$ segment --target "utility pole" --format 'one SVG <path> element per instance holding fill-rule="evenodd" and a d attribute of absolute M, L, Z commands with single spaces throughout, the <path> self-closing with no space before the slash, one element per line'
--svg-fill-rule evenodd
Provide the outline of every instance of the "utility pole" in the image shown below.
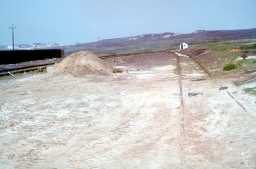
<path fill-rule="evenodd" d="M 15 50 L 15 36 L 14 31 L 16 28 L 16 26 L 12 24 L 9 28 L 12 32 L 12 50 Z"/>

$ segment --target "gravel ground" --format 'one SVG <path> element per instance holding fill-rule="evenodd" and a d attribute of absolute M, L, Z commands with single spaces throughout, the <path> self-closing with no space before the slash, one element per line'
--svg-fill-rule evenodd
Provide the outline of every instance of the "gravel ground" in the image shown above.
<path fill-rule="evenodd" d="M 203 71 L 193 62 L 188 58 L 182 58 L 181 63 L 184 94 L 184 115 L 181 111 L 178 79 L 175 56 L 171 53 L 169 58 L 165 56 L 161 59 L 166 59 L 154 66 L 153 57 L 149 60 L 150 65 L 139 69 L 130 64 L 122 62 L 119 66 L 127 66 L 128 72 L 113 77 L 99 76 L 74 77 L 70 75 L 49 73 L 20 76 L 15 79 L 0 78 L 0 169 L 7 169 L 73 169 L 171 169 L 256 169 L 256 98 L 243 92 L 243 88 L 235 86 L 228 80 L 209 79 Z M 136 58 L 132 63 L 136 62 Z"/>

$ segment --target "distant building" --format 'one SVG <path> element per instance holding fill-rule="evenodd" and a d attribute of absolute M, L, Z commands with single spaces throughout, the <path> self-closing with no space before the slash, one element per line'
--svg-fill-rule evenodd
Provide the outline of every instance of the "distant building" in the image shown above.
<path fill-rule="evenodd" d="M 189 45 L 186 43 L 184 42 L 180 44 L 180 50 L 183 50 L 189 48 Z"/>

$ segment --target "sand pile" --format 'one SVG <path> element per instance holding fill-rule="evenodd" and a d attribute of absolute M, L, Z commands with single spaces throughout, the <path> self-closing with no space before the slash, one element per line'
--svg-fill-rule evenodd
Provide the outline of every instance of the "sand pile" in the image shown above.
<path fill-rule="evenodd" d="M 58 72 L 70 73 L 76 76 L 79 76 L 88 74 L 107 75 L 111 75 L 113 71 L 113 69 L 111 65 L 107 63 L 106 63 L 95 54 L 91 52 L 87 51 L 82 51 L 69 55 L 71 56 L 68 56 L 59 63 L 56 67 Z"/>

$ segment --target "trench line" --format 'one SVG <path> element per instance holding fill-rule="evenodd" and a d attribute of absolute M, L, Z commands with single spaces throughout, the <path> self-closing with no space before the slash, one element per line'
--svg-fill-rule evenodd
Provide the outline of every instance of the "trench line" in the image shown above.
<path fill-rule="evenodd" d="M 184 148 L 185 130 L 185 117 L 184 119 L 185 111 L 184 96 L 183 92 L 182 75 L 182 70 L 180 62 L 180 56 L 176 54 L 175 53 L 176 57 L 176 62 L 178 78 L 179 91 L 180 103 L 180 112 L 179 116 L 180 130 L 180 138 L 181 140 L 179 142 L 180 152 L 181 168 L 183 169 L 185 164 Z"/>
<path fill-rule="evenodd" d="M 248 112 L 244 106 L 232 95 L 229 91 L 225 92 L 231 97 L 229 98 L 232 98 L 239 107 L 240 105 L 240 107 L 244 112 Z"/>

